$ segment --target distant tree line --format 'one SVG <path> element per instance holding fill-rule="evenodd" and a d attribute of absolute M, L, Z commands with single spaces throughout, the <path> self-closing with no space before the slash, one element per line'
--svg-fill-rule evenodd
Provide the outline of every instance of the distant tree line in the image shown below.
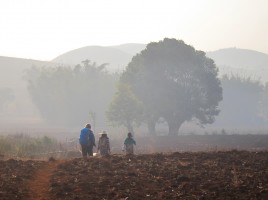
<path fill-rule="evenodd" d="M 7 87 L 3 88 L 5 87 L 1 88 L 0 89 L 0 115 L 1 113 L 6 106 L 15 99 L 14 92 L 11 88 L 5 88 Z"/>
<path fill-rule="evenodd" d="M 268 108 L 267 102 L 264 97 L 267 96 L 267 86 L 265 87 L 257 80 L 253 80 L 249 77 L 242 77 L 238 75 L 224 75 L 221 79 L 223 90 L 223 100 L 220 104 L 221 113 L 216 120 L 216 124 L 226 127 L 226 126 L 235 127 L 247 127 L 257 125 L 265 125 L 265 115 L 268 116 L 268 115 L 263 112 Z"/>
<path fill-rule="evenodd" d="M 223 125 L 236 125 L 250 122 L 255 125 L 268 116 L 268 85 L 263 86 L 260 82 L 234 75 L 218 78 L 218 70 L 213 60 L 206 57 L 205 53 L 197 50 L 180 40 L 166 38 L 162 41 L 149 43 L 145 50 L 134 56 L 122 74 L 113 74 L 106 71 L 106 64 L 98 65 L 90 60 L 86 60 L 72 68 L 64 66 L 53 68 L 44 67 L 40 68 L 34 67 L 27 71 L 28 89 L 34 102 L 47 122 L 51 124 L 69 126 L 79 126 L 83 123 L 94 118 L 99 126 L 107 126 L 107 119 L 113 126 L 123 126 L 133 133 L 135 128 L 145 123 L 148 128 L 148 134 L 157 135 L 156 125 L 164 121 L 168 126 L 170 135 L 177 135 L 180 127 L 184 122 L 193 120 L 201 126 L 205 124 L 212 124 L 217 118 L 216 123 Z"/>
<path fill-rule="evenodd" d="M 106 64 L 97 65 L 97 64 L 88 60 L 86 60 L 72 68 L 70 67 L 57 67 L 53 68 L 43 67 L 41 68 L 33 67 L 26 72 L 26 76 L 28 81 L 28 89 L 32 97 L 33 101 L 38 107 L 40 112 L 49 124 L 56 125 L 62 125 L 70 127 L 73 126 L 81 126 L 81 123 L 89 121 L 92 114 L 96 113 L 95 120 L 103 122 L 105 119 L 105 110 L 107 109 L 115 89 L 116 74 L 108 74 L 105 70 Z"/>

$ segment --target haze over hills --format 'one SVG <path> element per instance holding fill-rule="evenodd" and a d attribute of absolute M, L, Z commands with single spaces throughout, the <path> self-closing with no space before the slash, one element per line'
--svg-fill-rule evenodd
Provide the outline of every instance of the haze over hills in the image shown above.
<path fill-rule="evenodd" d="M 253 79 L 260 79 L 265 82 L 268 81 L 268 56 L 267 54 L 252 50 L 235 48 L 228 48 L 210 52 L 207 52 L 207 56 L 213 59 L 219 68 L 220 75 L 225 74 L 239 74 L 247 77 L 249 76 Z M 66 53 L 59 56 L 50 62 L 54 62 L 64 64 L 73 65 L 77 64 L 86 59 L 97 62 L 99 64 L 105 63 L 109 63 L 108 70 L 111 71 L 117 70 L 121 71 L 124 70 L 127 65 L 131 60 L 131 58 L 142 50 L 146 48 L 146 44 L 122 44 L 124 45 L 112 46 L 108 47 L 94 46 L 89 46 L 70 51 Z"/>
<path fill-rule="evenodd" d="M 33 65 L 39 67 L 44 66 L 48 67 L 53 66 L 60 66 L 64 65 L 69 66 L 73 66 L 80 63 L 84 60 L 88 59 L 99 64 L 108 63 L 110 64 L 106 67 L 108 71 L 123 71 L 127 65 L 131 60 L 134 55 L 145 49 L 146 45 L 144 44 L 123 44 L 121 45 L 104 47 L 102 46 L 90 46 L 84 47 L 67 52 L 57 57 L 51 61 L 42 61 L 27 59 L 0 56 L 0 88 L 9 88 L 13 90 L 15 99 L 4 111 L 0 112 L 0 123 L 3 122 L 2 118 L 8 118 L 12 119 L 11 125 L 16 118 L 25 119 L 27 118 L 32 119 L 41 119 L 38 111 L 33 104 L 27 90 L 27 82 L 23 78 L 24 70 L 31 68 Z M 260 79 L 264 82 L 268 82 L 268 55 L 263 53 L 251 50 L 235 48 L 228 48 L 211 52 L 207 52 L 207 56 L 213 59 L 219 68 L 220 75 L 232 73 L 248 77 L 249 76 L 254 79 Z"/>
<path fill-rule="evenodd" d="M 81 63 L 81 61 L 88 59 L 98 64 L 109 63 L 107 67 L 108 71 L 123 71 L 127 65 L 131 60 L 134 55 L 146 48 L 146 44 L 138 44 L 132 43 L 130 44 L 122 44 L 122 45 L 103 47 L 105 46 L 88 46 L 66 52 L 50 61 L 42 61 L 27 59 L 7 57 L 0 56 L 0 69 L 2 73 L 0 75 L 0 83 L 16 83 L 16 81 L 21 80 L 23 69 L 29 68 L 33 65 L 38 66 L 56 66 L 61 65 L 73 66 Z M 227 73 L 239 74 L 243 76 L 249 76 L 256 79 L 260 79 L 265 82 L 268 81 L 268 54 L 267 54 L 252 50 L 235 48 L 227 48 L 215 51 L 207 52 L 207 56 L 213 59 L 218 67 L 219 67 L 220 75 Z"/>
<path fill-rule="evenodd" d="M 146 47 L 144 46 L 146 45 L 138 44 L 125 44 L 123 45 L 106 47 L 100 46 L 89 46 L 73 50 L 66 53 L 57 57 L 51 61 L 51 62 L 63 64 L 68 65 L 75 65 L 81 63 L 81 61 L 88 59 L 98 64 L 109 63 L 109 71 L 119 71 L 123 70 L 128 63 L 135 54 L 139 52 Z"/>
<path fill-rule="evenodd" d="M 8 123 L 14 123 L 18 125 L 18 119 L 23 123 L 29 119 L 30 120 L 39 118 L 40 116 L 38 111 L 32 102 L 31 98 L 27 90 L 27 82 L 23 79 L 25 70 L 33 66 L 39 66 L 37 67 L 48 66 L 52 66 L 54 63 L 48 62 L 35 60 L 10 57 L 6 57 L 0 56 L 0 90 L 7 88 L 11 90 L 15 98 L 13 102 L 12 100 L 7 106 L 6 105 L 0 113 L 0 122 L 2 122 L 1 126 Z"/>
<path fill-rule="evenodd" d="M 206 55 L 214 60 L 220 71 L 220 74 L 229 74 L 231 73 L 236 74 L 241 76 L 250 77 L 253 79 L 259 79 L 264 82 L 268 82 L 268 54 L 267 54 L 252 50 L 235 48 L 228 48 L 224 49 L 221 49 L 216 51 L 208 52 L 207 51 Z"/>
<path fill-rule="evenodd" d="M 10 87 L 16 87 L 21 86 L 21 85 L 23 78 L 23 74 L 25 70 L 33 66 L 49 66 L 53 65 L 51 62 L 43 61 L 28 59 L 10 57 L 6 57 L 0 56 L 0 86 L 7 85 Z"/>
<path fill-rule="evenodd" d="M 128 53 L 132 55 L 134 55 L 138 53 L 144 49 L 146 48 L 146 44 L 145 44 L 129 43 L 128 44 L 124 44 L 115 46 L 112 46 L 112 47 L 123 51 Z"/>
<path fill-rule="evenodd" d="M 207 56 L 208 56 L 216 61 L 218 65 L 226 65 L 239 68 L 243 67 L 249 69 L 263 68 L 267 68 L 268 60 L 268 55 L 264 53 L 258 52 L 253 50 L 234 48 L 227 48 L 225 49 L 221 49 L 216 51 L 208 52 L 207 51 Z"/>

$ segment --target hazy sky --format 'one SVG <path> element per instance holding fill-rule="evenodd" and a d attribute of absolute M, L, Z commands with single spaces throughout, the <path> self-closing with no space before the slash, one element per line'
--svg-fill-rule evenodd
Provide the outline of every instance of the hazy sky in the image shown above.
<path fill-rule="evenodd" d="M 6 56 L 46 60 L 50 60 L 68 51 L 85 46 L 96 45 L 106 46 L 127 43 L 147 43 L 161 40 L 165 37 L 170 37 L 180 39 L 200 50 L 209 51 L 216 50 L 222 48 L 233 47 L 251 49 L 266 53 L 268 54 L 268 0 L 148 0 L 0 0 L 0 56 Z"/>

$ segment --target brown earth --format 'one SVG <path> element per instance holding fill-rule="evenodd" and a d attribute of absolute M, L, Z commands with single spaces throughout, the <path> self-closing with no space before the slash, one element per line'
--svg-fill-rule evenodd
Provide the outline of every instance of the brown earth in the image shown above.
<path fill-rule="evenodd" d="M 0 161 L 0 171 L 1 175 L 0 184 L 0 199 L 82 199 L 126 199 L 148 199 L 152 200 L 165 199 L 261 199 L 268 199 L 268 151 L 263 151 L 259 152 L 237 151 L 236 150 L 223 152 L 199 152 L 195 153 L 191 152 L 164 154 L 158 154 L 136 155 L 132 157 L 128 157 L 120 155 L 115 155 L 105 158 L 101 158 L 93 157 L 86 160 L 79 158 L 63 161 L 20 161 L 14 160 Z"/>
<path fill-rule="evenodd" d="M 53 159 L 50 159 L 50 161 L 45 163 L 41 168 L 36 171 L 34 178 L 29 181 L 28 186 L 30 195 L 29 199 L 32 200 L 50 200 L 51 198 L 48 191 L 50 190 L 49 186 L 51 185 L 49 183 L 52 175 L 55 171 L 56 170 L 58 165 L 64 162 L 62 161 L 57 161 Z"/>
<path fill-rule="evenodd" d="M 34 177 L 35 172 L 43 166 L 46 162 L 44 161 L 36 161 L 30 160 L 26 161 L 11 159 L 5 161 L 4 160 L 0 160 L 0 199 L 3 200 L 29 199 L 30 195 L 29 192 L 28 181 L 32 180 Z"/>

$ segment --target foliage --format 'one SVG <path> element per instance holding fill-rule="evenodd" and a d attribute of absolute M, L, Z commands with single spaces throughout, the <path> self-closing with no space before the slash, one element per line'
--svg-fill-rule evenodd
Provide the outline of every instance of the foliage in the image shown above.
<path fill-rule="evenodd" d="M 97 113 L 96 117 L 99 121 L 99 123 L 104 123 L 105 119 L 105 110 L 106 110 L 114 92 L 114 87 L 116 79 L 113 75 L 107 73 L 105 70 L 106 63 L 99 66 L 94 62 L 86 60 L 72 68 L 70 67 L 64 67 L 50 68 L 46 67 L 40 68 L 33 67 L 32 69 L 28 70 L 26 75 L 28 82 L 28 89 L 35 103 L 43 116 L 49 124 L 69 126 L 79 126 L 90 118 L 89 113 Z"/>
<path fill-rule="evenodd" d="M 162 116 L 168 123 L 170 135 L 177 135 L 179 129 L 183 122 L 188 121 L 194 118 L 198 119 L 201 124 L 212 123 L 219 112 L 218 108 L 218 104 L 222 99 L 222 90 L 219 79 L 217 78 L 218 72 L 213 60 L 206 57 L 204 52 L 196 50 L 192 47 L 179 40 L 166 38 L 158 43 L 153 42 L 147 45 L 146 49 L 132 58 L 132 60 L 128 65 L 126 70 L 121 77 L 120 82 L 129 86 L 134 94 L 144 105 L 144 114 L 147 118 L 146 121 L 156 122 Z"/>
<path fill-rule="evenodd" d="M 263 87 L 261 83 L 257 80 L 253 80 L 249 77 L 243 77 L 236 75 L 224 75 L 221 80 L 222 85 L 223 89 L 223 100 L 220 105 L 221 113 L 215 122 L 218 124 L 233 126 L 237 127 L 241 126 L 245 127 L 246 126 L 258 125 L 264 122 L 260 117 L 260 104 L 261 98 L 263 91 Z"/>
<path fill-rule="evenodd" d="M 121 125 L 125 126 L 128 130 L 128 131 L 133 133 L 134 132 L 133 127 L 134 123 L 138 125 L 141 123 L 142 107 L 142 102 L 140 102 L 132 92 L 129 87 L 128 85 L 120 84 L 118 86 L 118 90 L 115 94 L 113 100 L 110 105 L 107 115 L 109 121 L 117 125 Z"/>
<path fill-rule="evenodd" d="M 0 88 L 0 112 L 3 110 L 4 106 L 5 106 L 9 103 L 15 99 L 15 97 L 13 93 L 13 90 L 9 88 Z"/>
<path fill-rule="evenodd" d="M 19 134 L 15 135 L 3 136 L 0 137 L 0 154 L 11 156 L 24 157 L 29 157 L 35 154 L 44 153 L 53 150 L 53 149 L 58 147 L 58 143 L 55 139 L 45 136 L 44 136 L 40 138 L 34 138 L 27 135 Z"/>
<path fill-rule="evenodd" d="M 268 118 L 268 82 L 266 82 L 265 87 L 264 85 L 263 92 L 261 97 L 260 106 L 260 114 L 263 118 L 267 120 Z"/>

